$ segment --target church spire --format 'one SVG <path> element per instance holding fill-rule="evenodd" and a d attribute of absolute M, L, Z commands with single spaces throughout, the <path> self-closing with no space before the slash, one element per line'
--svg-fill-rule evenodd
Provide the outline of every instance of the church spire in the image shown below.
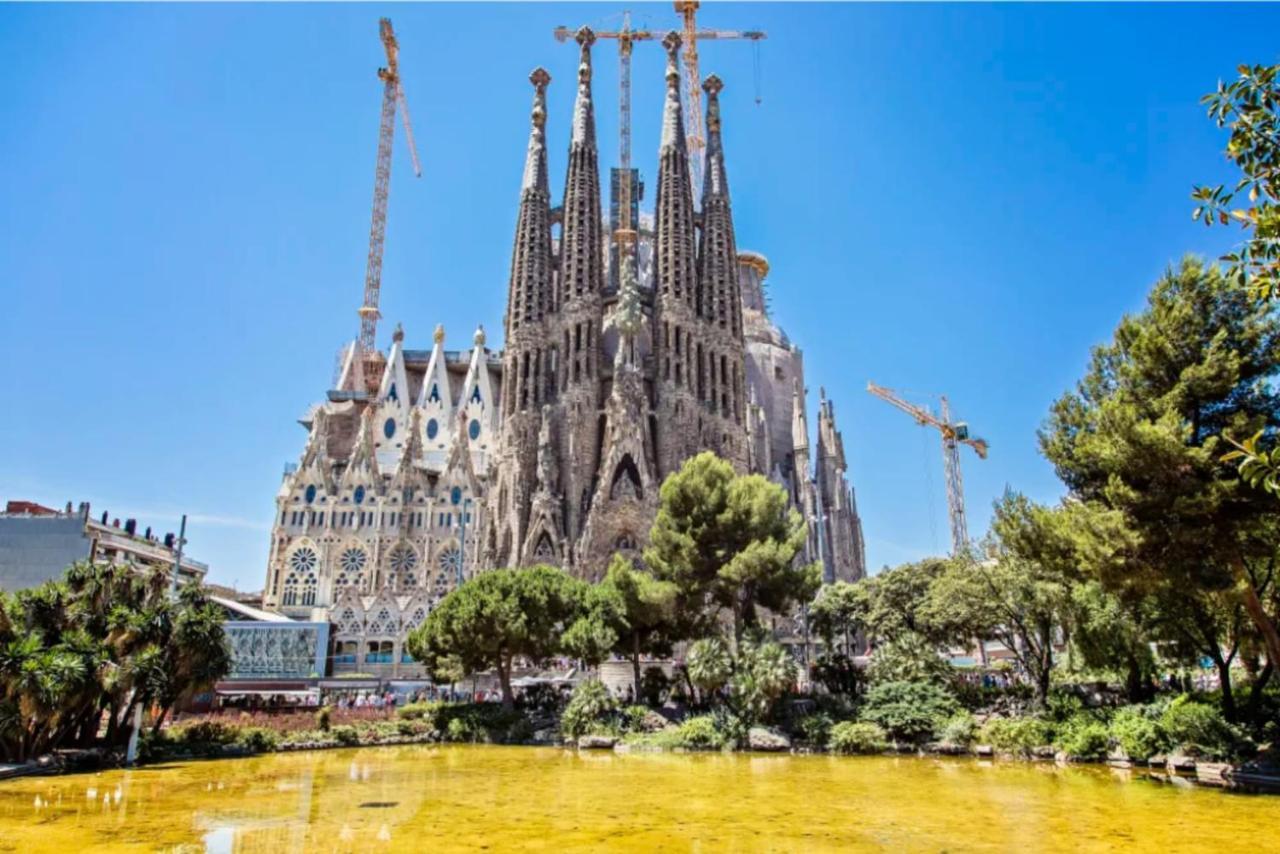
<path fill-rule="evenodd" d="M 581 51 L 578 72 L 578 89 L 574 106 L 568 170 L 563 204 L 564 218 L 561 246 L 562 296 L 565 304 L 573 303 L 588 295 L 599 295 L 603 281 L 603 269 L 600 183 L 591 84 L 592 71 L 590 49 L 596 38 L 591 28 L 583 27 L 575 35 Z"/>
<path fill-rule="evenodd" d="M 535 89 L 531 118 L 531 127 L 523 177 L 510 276 L 507 328 L 508 340 L 518 338 L 521 326 L 540 322 L 545 313 L 555 308 L 551 305 L 551 275 L 552 261 L 550 216 L 550 194 L 548 185 L 545 134 L 546 109 L 545 102 L 546 88 L 551 78 L 544 68 L 536 68 L 529 78 Z"/>
<path fill-rule="evenodd" d="M 710 75 L 701 87 L 707 94 L 707 110 L 706 121 L 708 136 L 702 206 L 703 220 L 699 257 L 700 311 L 705 319 L 727 331 L 737 340 L 742 337 L 741 306 L 736 243 L 721 134 L 721 123 L 719 95 L 724 83 L 715 75 Z"/>
<path fill-rule="evenodd" d="M 667 34 L 662 43 L 667 52 L 666 86 L 657 188 L 655 219 L 656 292 L 661 301 L 674 300 L 693 307 L 695 284 L 694 208 L 680 94 L 679 51 L 682 39 L 674 31 Z"/>

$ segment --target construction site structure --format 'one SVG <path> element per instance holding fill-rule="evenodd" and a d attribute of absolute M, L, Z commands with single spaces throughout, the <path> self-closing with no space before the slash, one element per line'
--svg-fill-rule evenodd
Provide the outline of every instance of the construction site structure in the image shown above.
<path fill-rule="evenodd" d="M 415 175 L 421 177 L 421 168 L 414 141 L 411 123 L 398 67 L 398 43 L 389 18 L 381 18 L 380 35 L 386 53 L 387 65 L 378 69 L 377 74 L 383 85 L 383 92 L 370 233 L 363 302 L 358 311 L 360 319 L 360 335 L 352 350 L 352 361 L 363 369 L 361 373 L 366 382 L 377 383 L 380 378 L 380 368 L 384 361 L 376 346 L 377 323 L 380 318 L 379 304 L 394 133 L 395 113 L 399 109 Z"/>
<path fill-rule="evenodd" d="M 867 391 L 910 415 L 922 426 L 931 426 L 940 432 L 942 441 L 947 498 L 953 556 L 962 556 L 968 553 L 969 541 L 958 446 L 962 444 L 970 446 L 982 460 L 987 458 L 989 446 L 986 440 L 972 436 L 968 425 L 961 421 L 952 421 L 949 402 L 945 395 L 940 396 L 940 416 L 936 416 L 926 408 L 906 401 L 894 391 L 869 381 Z"/>
<path fill-rule="evenodd" d="M 700 196 L 706 144 L 702 123 L 702 89 L 696 44 L 698 40 L 730 40 L 743 39 L 757 42 L 768 37 L 764 31 L 698 29 L 696 18 L 699 2 L 675 2 L 675 10 L 682 16 L 685 75 L 684 98 L 688 109 L 685 114 L 685 131 L 688 149 L 691 183 L 696 200 Z M 614 39 L 618 41 L 620 70 L 619 79 L 619 202 L 620 220 L 613 239 L 621 245 L 628 246 L 635 242 L 634 229 L 630 227 L 632 186 L 630 161 L 631 139 L 631 54 L 635 42 L 658 40 L 661 36 L 648 29 L 632 29 L 630 11 L 623 12 L 621 29 L 613 31 L 594 31 L 596 39 Z M 575 32 L 561 25 L 552 34 L 562 43 L 574 38 Z"/>

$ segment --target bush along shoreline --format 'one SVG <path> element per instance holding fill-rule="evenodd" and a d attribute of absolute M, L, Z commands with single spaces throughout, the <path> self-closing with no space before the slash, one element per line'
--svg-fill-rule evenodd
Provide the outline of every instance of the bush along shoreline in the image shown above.
<path fill-rule="evenodd" d="M 146 763 L 336 748 L 432 744 L 477 744 L 555 746 L 583 750 L 700 752 L 729 751 L 855 756 L 890 755 L 975 757 L 988 760 L 1107 764 L 1114 767 L 1150 769 L 1159 776 L 1175 775 L 1208 785 L 1280 793 L 1280 766 L 1244 733 L 1227 723 L 1214 705 L 1186 694 L 1162 697 L 1148 704 L 1089 708 L 1068 692 L 1056 695 L 1049 709 L 1039 715 L 1014 715 L 967 711 L 946 691 L 928 683 L 887 683 L 855 705 L 833 695 L 785 699 L 770 709 L 769 722 L 747 720 L 717 702 L 680 711 L 618 702 L 598 680 L 581 682 L 566 702 L 551 692 L 522 700 L 510 709 L 496 703 L 423 702 L 407 705 L 382 718 L 351 717 L 326 707 L 313 714 L 215 716 L 181 722 L 143 738 L 141 759 Z"/>

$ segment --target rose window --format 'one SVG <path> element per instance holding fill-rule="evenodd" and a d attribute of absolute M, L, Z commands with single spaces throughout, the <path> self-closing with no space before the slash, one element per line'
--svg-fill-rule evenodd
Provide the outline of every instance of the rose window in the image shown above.
<path fill-rule="evenodd" d="M 412 549 L 405 544 L 396 548 L 390 555 L 390 567 L 393 573 L 398 576 L 402 576 L 409 571 L 415 568 L 417 564 L 417 556 Z"/>
<path fill-rule="evenodd" d="M 367 563 L 368 558 L 363 549 L 352 547 L 343 551 L 339 558 L 339 573 L 335 581 L 335 586 L 342 587 L 350 585 L 359 585 L 363 576 L 363 570 Z"/>
<path fill-rule="evenodd" d="M 440 553 L 437 560 L 438 566 L 444 576 L 451 580 L 457 578 L 462 568 L 462 558 L 460 550 L 455 547 L 450 547 Z"/>
<path fill-rule="evenodd" d="M 315 551 L 309 547 L 303 547 L 296 550 L 290 558 L 290 568 L 301 575 L 315 570 L 318 564 L 318 557 Z"/>

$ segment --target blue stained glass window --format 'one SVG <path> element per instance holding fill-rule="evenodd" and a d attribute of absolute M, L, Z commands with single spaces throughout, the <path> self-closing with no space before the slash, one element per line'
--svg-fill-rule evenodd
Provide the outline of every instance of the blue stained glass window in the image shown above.
<path fill-rule="evenodd" d="M 452 505 L 458 505 L 462 499 L 462 489 L 456 486 L 452 488 L 450 497 Z"/>
<path fill-rule="evenodd" d="M 365 497 L 365 490 L 363 486 L 357 486 L 353 493 L 354 502 L 361 505 Z"/>
<path fill-rule="evenodd" d="M 440 402 L 440 397 L 437 384 L 433 383 L 432 385 L 430 394 L 427 401 L 434 402 Z"/>
<path fill-rule="evenodd" d="M 390 387 L 387 397 L 391 400 L 398 402 L 398 396 L 396 386 L 397 385 L 393 382 Z"/>
<path fill-rule="evenodd" d="M 394 418 L 388 418 L 384 424 L 384 434 L 387 439 L 391 439 L 395 435 L 396 425 Z"/>
<path fill-rule="evenodd" d="M 481 392 L 478 385 L 476 385 L 470 398 L 472 402 L 482 402 Z"/>
<path fill-rule="evenodd" d="M 310 503 L 314 502 L 317 493 L 317 489 L 315 485 L 308 485 L 305 492 L 306 503 Z"/>
<path fill-rule="evenodd" d="M 439 430 L 439 425 L 437 420 L 433 418 L 428 421 L 426 428 L 426 434 L 428 439 L 431 440 L 435 439 Z"/>
<path fill-rule="evenodd" d="M 478 439 L 481 431 L 481 426 L 479 421 L 475 419 L 471 419 L 468 429 L 469 436 L 473 440 Z"/>

